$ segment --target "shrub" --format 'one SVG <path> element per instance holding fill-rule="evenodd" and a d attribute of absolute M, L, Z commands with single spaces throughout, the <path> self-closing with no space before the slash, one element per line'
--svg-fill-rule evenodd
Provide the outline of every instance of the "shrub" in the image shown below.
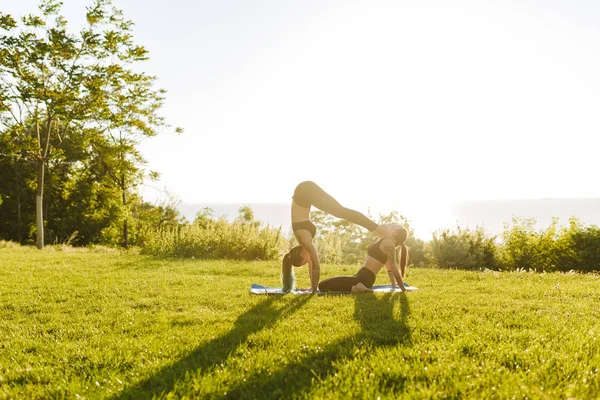
<path fill-rule="evenodd" d="M 544 230 L 537 231 L 534 227 L 536 220 L 531 218 L 525 219 L 514 218 L 511 227 L 506 226 L 503 233 L 502 262 L 504 268 L 512 270 L 519 269 L 532 269 L 538 271 L 568 271 L 572 270 L 587 271 L 600 271 L 600 229 L 595 226 L 584 227 L 577 218 L 570 218 L 569 226 L 559 229 L 558 224 L 558 219 L 554 218 L 550 226 Z"/>
<path fill-rule="evenodd" d="M 592 271 L 600 271 L 600 228 L 593 226 L 591 227 L 587 227 L 576 232 L 571 233 L 568 237 L 568 242 L 570 246 L 570 250 L 576 255 L 572 263 L 559 264 L 558 269 L 562 271 L 568 271 L 572 269 L 589 272 Z"/>
<path fill-rule="evenodd" d="M 512 226 L 506 224 L 502 236 L 503 243 L 501 255 L 502 263 L 504 269 L 512 270 L 521 269 L 532 269 L 538 271 L 550 271 L 556 269 L 556 261 L 555 257 L 556 253 L 555 244 L 557 233 L 557 220 L 554 218 L 551 224 L 545 231 L 539 231 L 535 230 L 536 218 L 513 218 L 512 222 Z"/>
<path fill-rule="evenodd" d="M 568 227 L 562 229 L 555 245 L 557 262 L 556 269 L 560 271 L 564 271 L 577 270 L 587 272 L 596 271 L 600 271 L 600 228 L 593 226 L 584 227 L 577 218 L 570 218 Z"/>
<path fill-rule="evenodd" d="M 408 263 L 415 266 L 422 267 L 428 266 L 431 262 L 431 257 L 427 254 L 431 253 L 430 246 L 431 246 L 429 242 L 426 242 L 413 236 L 409 236 L 406 242 L 406 246 L 408 247 L 409 253 Z"/>
<path fill-rule="evenodd" d="M 465 228 L 457 227 L 454 229 L 446 229 L 434 233 L 431 242 L 431 251 L 432 263 L 441 268 L 451 268 L 473 270 L 477 270 L 486 268 L 491 269 L 498 269 L 499 267 L 497 256 L 497 247 L 494 241 L 495 237 L 487 237 L 482 227 L 471 230 Z"/>

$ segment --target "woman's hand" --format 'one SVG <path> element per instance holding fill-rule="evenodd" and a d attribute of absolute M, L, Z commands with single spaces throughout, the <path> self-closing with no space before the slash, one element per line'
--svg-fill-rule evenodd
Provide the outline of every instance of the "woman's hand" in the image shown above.
<path fill-rule="evenodd" d="M 389 238 L 381 241 L 380 248 L 383 253 L 387 255 L 386 269 L 387 269 L 391 284 L 395 289 L 396 283 L 403 293 L 405 290 L 403 279 L 400 273 L 396 264 L 395 257 L 395 248 L 393 239 Z"/>

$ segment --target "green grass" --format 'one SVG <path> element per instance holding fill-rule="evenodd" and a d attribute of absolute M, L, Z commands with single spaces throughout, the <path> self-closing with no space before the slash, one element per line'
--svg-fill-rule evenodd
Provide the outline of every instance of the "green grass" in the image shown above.
<path fill-rule="evenodd" d="M 278 285 L 280 265 L 276 262 L 254 262 L 175 260 L 97 251 L 38 250 L 4 245 L 0 250 L 0 398 L 111 398 L 358 398 L 456 399 L 471 398 L 600 399 L 600 279 L 597 275 L 472 272 L 410 268 L 408 281 L 422 290 L 408 294 L 364 294 L 353 296 L 258 296 L 247 293 L 251 283 Z M 358 266 L 323 266 L 322 277 L 352 273 Z M 299 286 L 308 287 L 307 270 L 297 269 Z M 387 283 L 381 275 L 377 283 Z"/>

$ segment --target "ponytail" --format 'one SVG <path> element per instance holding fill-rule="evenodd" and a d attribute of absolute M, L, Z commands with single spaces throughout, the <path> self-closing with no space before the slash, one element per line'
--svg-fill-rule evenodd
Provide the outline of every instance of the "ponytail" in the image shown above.
<path fill-rule="evenodd" d="M 400 263 L 400 272 L 402 279 L 406 279 L 405 278 L 406 267 L 408 262 L 408 250 L 405 244 L 408 236 L 408 231 L 405 227 L 400 227 L 396 232 L 394 236 L 394 240 L 397 245 L 401 245 L 400 256 L 399 265 Z"/>
<path fill-rule="evenodd" d="M 282 262 L 281 279 L 283 287 L 282 290 L 287 293 L 294 289 L 295 283 L 295 278 L 292 266 L 292 262 L 290 253 L 287 253 L 284 257 Z"/>
<path fill-rule="evenodd" d="M 405 279 L 405 273 L 408 260 L 408 250 L 405 244 L 401 244 L 400 259 L 400 272 L 402 279 Z"/>

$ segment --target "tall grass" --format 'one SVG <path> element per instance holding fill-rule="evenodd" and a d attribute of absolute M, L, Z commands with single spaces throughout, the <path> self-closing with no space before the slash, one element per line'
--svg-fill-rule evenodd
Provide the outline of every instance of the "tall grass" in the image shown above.
<path fill-rule="evenodd" d="M 162 229 L 148 232 L 141 245 L 141 254 L 176 257 L 191 257 L 203 259 L 271 260 L 279 258 L 281 254 L 287 247 L 287 241 L 282 235 L 280 229 L 273 229 L 268 226 L 264 227 L 257 223 L 246 223 L 239 221 L 231 223 L 221 219 L 214 221 L 206 221 L 202 224 L 182 225 L 178 227 Z"/>

